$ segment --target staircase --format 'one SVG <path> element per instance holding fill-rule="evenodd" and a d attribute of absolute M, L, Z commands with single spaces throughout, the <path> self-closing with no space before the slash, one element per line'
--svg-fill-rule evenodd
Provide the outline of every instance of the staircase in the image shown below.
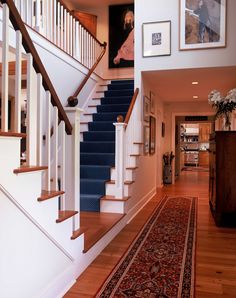
<path fill-rule="evenodd" d="M 114 80 L 107 86 L 108 90 L 104 92 L 104 97 L 101 98 L 101 104 L 96 107 L 97 112 L 92 115 L 93 121 L 88 123 L 88 131 L 83 132 L 83 140 L 81 143 L 80 164 L 80 205 L 81 211 L 89 211 L 100 212 L 100 200 L 105 194 L 105 183 L 110 180 L 111 168 L 115 166 L 115 126 L 112 124 L 117 121 L 117 116 L 121 115 L 125 117 L 129 107 L 134 91 L 134 80 Z"/>

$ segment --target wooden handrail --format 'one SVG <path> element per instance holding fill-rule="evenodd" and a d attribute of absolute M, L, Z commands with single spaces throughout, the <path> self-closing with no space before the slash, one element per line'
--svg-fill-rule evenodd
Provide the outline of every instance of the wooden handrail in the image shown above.
<path fill-rule="evenodd" d="M 100 54 L 96 61 L 92 67 L 89 71 L 88 73 L 79 86 L 73 95 L 68 98 L 68 102 L 69 106 L 76 106 L 78 104 L 78 100 L 77 98 L 79 94 L 90 77 L 94 71 L 100 61 L 104 55 L 106 51 L 106 48 L 107 44 L 105 41 L 103 44 L 103 50 Z"/>
<path fill-rule="evenodd" d="M 130 104 L 128 111 L 126 115 L 124 123 L 128 124 L 131 114 L 133 110 L 134 105 L 136 101 L 139 91 L 139 88 L 136 88 Z"/>
<path fill-rule="evenodd" d="M 102 44 L 90 30 L 82 25 L 79 20 L 77 16 L 74 13 L 74 11 L 71 11 L 68 7 L 66 3 L 65 4 L 63 0 L 57 0 L 67 11 L 72 17 L 76 19 L 85 30 L 93 37 L 100 46 L 104 46 L 104 44 Z"/>
<path fill-rule="evenodd" d="M 43 85 L 45 90 L 51 92 L 51 102 L 53 106 L 57 106 L 58 110 L 59 119 L 65 121 L 65 127 L 67 134 L 72 134 L 72 127 L 55 90 L 48 75 L 44 66 L 39 56 L 29 35 L 18 11 L 13 1 L 11 0 L 1 0 L 2 4 L 6 3 L 9 7 L 10 17 L 11 22 L 15 30 L 19 30 L 22 35 L 22 43 L 26 53 L 31 53 L 33 60 L 33 66 L 36 72 L 41 74 L 42 76 Z"/>

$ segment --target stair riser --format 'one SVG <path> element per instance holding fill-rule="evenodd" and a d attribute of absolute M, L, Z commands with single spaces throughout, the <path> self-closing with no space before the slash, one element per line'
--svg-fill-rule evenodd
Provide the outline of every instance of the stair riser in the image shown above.
<path fill-rule="evenodd" d="M 106 186 L 105 192 L 107 196 L 108 195 L 115 196 L 116 194 L 116 189 L 115 184 L 111 184 L 107 183 Z M 130 196 L 131 192 L 131 187 L 133 186 L 129 185 L 124 185 L 124 196 Z"/>
<path fill-rule="evenodd" d="M 115 141 L 115 133 L 111 132 L 99 132 L 101 133 L 95 132 L 85 132 L 84 134 L 83 132 L 83 137 L 84 141 Z"/>
<path fill-rule="evenodd" d="M 108 90 L 108 86 L 98 86 L 96 90 L 97 91 L 107 91 Z"/>
<path fill-rule="evenodd" d="M 117 97 L 103 98 L 101 99 L 101 103 L 102 105 L 113 104 L 128 104 L 128 106 L 131 102 L 132 97 L 131 96 L 129 97 Z"/>
<path fill-rule="evenodd" d="M 109 180 L 110 180 L 110 168 L 106 167 L 107 168 L 101 168 L 91 167 L 81 166 L 80 169 L 80 178 L 100 179 Z"/>
<path fill-rule="evenodd" d="M 80 119 L 81 122 L 89 122 L 93 121 L 93 116 L 91 115 L 85 115 L 83 114 L 85 113 L 81 114 Z"/>
<path fill-rule="evenodd" d="M 131 155 L 127 161 L 127 163 L 126 167 L 134 167 L 138 166 L 137 161 L 137 157 L 132 156 Z"/>
<path fill-rule="evenodd" d="M 134 91 L 132 90 L 124 90 L 118 91 L 120 90 L 115 91 L 117 90 L 114 90 L 110 91 L 105 91 L 104 94 L 106 97 L 111 97 L 116 96 L 114 97 L 121 96 L 132 96 Z M 102 93 L 101 96 L 102 98 Z"/>
<path fill-rule="evenodd" d="M 124 214 L 125 212 L 125 202 L 116 201 L 118 202 L 112 201 L 105 201 L 101 200 L 100 203 L 100 208 L 101 212 L 118 213 Z"/>
<path fill-rule="evenodd" d="M 88 131 L 88 124 L 81 124 L 80 127 L 80 131 L 82 132 L 84 132 Z"/>
<path fill-rule="evenodd" d="M 127 90 L 134 89 L 134 85 L 133 83 L 131 84 L 114 84 L 108 85 L 108 90 Z"/>
<path fill-rule="evenodd" d="M 95 200 L 97 201 L 88 199 L 84 200 L 86 199 L 81 199 L 80 202 L 80 209 L 81 211 L 94 212 L 100 212 L 100 200 Z"/>
<path fill-rule="evenodd" d="M 113 81 L 112 79 L 111 83 L 112 85 L 115 84 L 125 84 L 128 83 L 126 84 L 134 83 L 134 80 L 115 80 Z"/>
<path fill-rule="evenodd" d="M 115 143 L 111 142 L 112 143 L 105 142 L 107 143 L 96 143 L 90 142 L 92 143 L 86 142 L 81 142 L 80 146 L 80 150 L 81 152 L 98 153 L 115 153 Z"/>
<path fill-rule="evenodd" d="M 115 131 L 115 125 L 114 127 L 113 122 L 104 123 L 96 122 L 91 122 L 88 124 L 89 130 L 90 131 Z"/>
<path fill-rule="evenodd" d="M 81 181 L 80 184 L 80 193 L 85 194 L 97 194 L 104 195 L 105 193 L 105 181 L 103 182 L 98 181 L 100 182 L 92 181 L 94 182 L 88 181 Z"/>
<path fill-rule="evenodd" d="M 135 173 L 133 170 L 126 170 L 125 173 L 125 179 L 123 180 L 128 181 L 134 181 Z M 116 178 L 116 174 L 115 169 L 113 170 L 112 168 L 111 175 L 111 180 L 114 180 L 115 182 Z"/>
<path fill-rule="evenodd" d="M 117 112 L 115 113 L 111 113 L 113 114 L 107 113 L 98 113 L 93 115 L 93 121 L 112 121 L 117 122 L 117 117 L 118 115 L 122 115 L 125 118 L 126 113 Z"/>
<path fill-rule="evenodd" d="M 97 113 L 97 107 L 87 107 L 86 112 L 87 113 L 92 113 L 90 114 Z"/>
<path fill-rule="evenodd" d="M 115 158 L 113 154 L 113 156 L 99 156 L 96 154 L 92 155 L 81 154 L 80 159 L 81 166 L 82 165 L 105 165 L 114 166 L 115 162 Z"/>
<path fill-rule="evenodd" d="M 10 172 L 12 173 L 14 169 L 18 168 L 20 165 L 20 140 L 19 138 L 1 137 L 0 138 L 0 161 L 1 169 L 4 169 L 4 173 L 0 170 L 5 177 L 5 172 Z"/>
<path fill-rule="evenodd" d="M 99 113 L 103 113 L 116 111 L 117 112 L 127 112 L 129 107 L 129 105 L 101 105 L 97 107 L 98 114 Z"/>

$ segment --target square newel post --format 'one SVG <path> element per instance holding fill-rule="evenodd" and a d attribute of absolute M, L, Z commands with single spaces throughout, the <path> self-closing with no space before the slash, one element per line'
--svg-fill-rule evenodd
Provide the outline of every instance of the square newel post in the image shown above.
<path fill-rule="evenodd" d="M 119 123 L 113 123 L 115 127 L 116 134 L 115 135 L 115 167 L 116 175 L 115 186 L 116 190 L 115 194 L 115 198 L 123 198 L 124 196 L 124 182 L 125 170 L 124 168 L 125 164 L 124 159 L 125 161 L 125 128 L 127 124 L 125 123 L 117 122 Z"/>
<path fill-rule="evenodd" d="M 66 201 L 66 209 L 71 210 L 80 211 L 80 114 L 84 111 L 79 108 L 65 108 L 65 111 L 70 121 L 73 128 L 72 136 L 67 135 L 66 138 L 66 186 L 65 184 L 66 196 L 69 198 Z M 80 212 L 74 218 L 74 230 L 77 230 L 80 226 Z"/>

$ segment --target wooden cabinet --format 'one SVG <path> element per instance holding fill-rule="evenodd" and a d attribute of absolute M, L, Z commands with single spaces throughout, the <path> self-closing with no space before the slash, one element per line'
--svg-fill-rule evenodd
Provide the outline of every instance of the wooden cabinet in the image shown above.
<path fill-rule="evenodd" d="M 96 37 L 97 31 L 97 17 L 98 16 L 94 15 L 80 11 L 76 10 L 75 9 L 72 13 L 86 29 Z"/>
<path fill-rule="evenodd" d="M 200 123 L 199 126 L 199 142 L 209 142 L 209 138 L 211 131 L 211 123 Z"/>
<path fill-rule="evenodd" d="M 210 139 L 209 160 L 210 164 L 209 167 L 210 171 L 209 184 L 209 201 L 212 213 L 216 223 L 218 226 L 225 225 L 236 225 L 236 131 L 218 131 L 211 135 Z"/>
<path fill-rule="evenodd" d="M 199 151 L 199 166 L 202 167 L 209 167 L 209 155 L 208 151 Z"/>

